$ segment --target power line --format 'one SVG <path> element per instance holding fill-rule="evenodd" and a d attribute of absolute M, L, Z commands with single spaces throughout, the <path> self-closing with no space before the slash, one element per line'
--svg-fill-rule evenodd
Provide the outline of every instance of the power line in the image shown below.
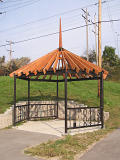
<path fill-rule="evenodd" d="M 13 27 L 2 30 L 0 32 L 4 32 L 9 30 L 13 30 L 14 29 L 23 27 L 29 25 L 39 22 L 48 20 L 55 17 L 67 14 L 73 12 L 78 11 L 82 9 L 94 6 L 98 5 L 98 2 L 91 4 L 78 8 L 77 8 L 63 12 L 57 14 L 47 17 L 43 18 L 33 21 L 28 22 L 21 25 L 17 25 Z M 106 1 L 102 1 L 103 4 L 108 2 L 108 1 L 108 0 L 106 0 Z M 112 0 L 110 0 L 109 1 L 110 1 L 114 1 Z"/>
<path fill-rule="evenodd" d="M 9 1 L 4 1 L 4 4 L 13 3 L 15 3 L 19 1 L 17 0 L 11 0 Z M 23 1 L 25 0 L 20 0 Z"/>
<path fill-rule="evenodd" d="M 0 9 L 4 9 L 11 8 L 18 6 L 22 4 L 25 4 L 31 2 L 31 0 L 26 0 L 28 1 L 15 1 L 18 2 L 11 5 L 5 6 L 0 7 Z M 4 4 L 6 2 L 3 2 L 3 6 Z"/>
<path fill-rule="evenodd" d="M 32 2 L 29 0 L 29 1 L 25 1 L 25 2 L 22 0 L 22 3 L 20 2 L 18 3 L 18 1 L 9 1 L 9 2 L 4 2 L 4 3 L 11 3 L 12 2 L 13 3 L 14 2 L 15 3 L 15 5 L 12 5 L 12 6 L 8 6 L 1 9 L 11 8 L 12 7 L 13 9 L 8 10 L 5 13 L 10 12 L 30 5 L 36 3 L 36 1 Z M 25 4 L 27 2 L 28 4 L 22 6 L 20 6 L 16 8 L 13 8 L 13 7 L 15 7 L 16 4 Z M 104 0 L 104 1 L 102 1 L 102 3 L 107 3 L 107 2 L 115 1 L 115 0 Z M 95 3 L 94 5 L 98 5 L 98 2 Z M 85 6 L 84 9 L 85 7 L 89 7 L 89 5 Z M 31 3 L 28 3 L 28 2 L 31 2 Z M 2 3 L 3 1 L 1 0 Z M 38 1 L 39 1 L 39 0 Z M 16 2 L 17 2 L 17 3 Z"/>
<path fill-rule="evenodd" d="M 3 1 L 3 4 L 15 3 L 18 2 L 16 3 L 20 2 L 24 2 L 26 0 L 19 0 L 21 1 L 15 0 L 12 0 L 8 1 Z"/>
<path fill-rule="evenodd" d="M 0 6 L 0 9 L 14 8 L 13 7 L 16 7 L 16 5 L 20 5 L 26 3 L 26 2 L 30 2 L 30 0 L 25 2 L 23 1 L 23 2 L 22 1 L 17 1 L 18 2 L 11 5 L 8 5 L 6 7 L 5 2 L 4 3 L 2 3 L 3 5 L 2 6 Z M 5 5 L 5 6 L 4 5 Z"/>
<path fill-rule="evenodd" d="M 119 43 L 118 38 L 119 34 L 115 31 L 113 22 L 111 22 L 111 27 L 113 34 L 114 38 L 114 42 L 116 46 L 118 53 L 119 56 Z M 108 8 L 108 13 L 109 19 L 112 19 L 112 15 L 109 13 L 111 13 L 111 9 L 109 3 L 107 4 Z M 117 35 L 117 39 L 116 37 Z"/>
<path fill-rule="evenodd" d="M 19 43 L 27 41 L 36 39 L 48 36 L 54 35 L 59 33 L 60 32 L 56 32 L 52 33 L 40 36 L 31 38 L 25 40 L 13 42 L 15 43 Z M 82 26 L 75 27 L 61 31 L 64 32 L 65 32 L 78 29 L 81 28 L 86 27 L 86 25 L 82 25 Z M 101 21 L 101 23 L 104 23 L 107 22 L 105 23 L 110 22 L 115 22 L 120 21 L 120 19 L 115 19 L 117 20 L 109 20 Z M 89 26 L 94 25 L 92 24 L 96 24 L 94 22 L 90 24 L 87 25 Z M 97 24 L 99 23 L 97 22 L 96 22 Z"/>
<path fill-rule="evenodd" d="M 115 38 L 115 33 L 114 26 L 113 22 L 109 23 L 111 24 L 111 29 L 113 34 L 114 40 L 115 41 L 116 41 Z M 109 3 L 107 5 L 108 9 L 107 7 L 108 11 L 108 16 L 110 20 L 112 19 L 112 15 L 109 13 L 111 13 L 110 10 L 111 12 L 110 8 Z M 116 42 L 115 43 L 116 45 Z"/>
<path fill-rule="evenodd" d="M 38 2 L 42 0 L 36 0 L 36 1 L 28 3 L 29 4 L 25 4 L 18 7 L 16 7 L 12 9 L 6 10 L 5 13 L 11 12 L 25 7 L 29 6 Z"/>
<path fill-rule="evenodd" d="M 20 28 L 27 27 L 27 25 L 28 24 L 28 25 L 33 23 L 29 23 L 29 24 L 27 23 L 26 25 L 22 26 L 24 25 L 18 25 L 14 27 L 8 28 L 9 29 L 0 30 L 0 32 L 1 34 L 5 32 L 10 32 L 8 31 L 14 30 Z M 79 18 L 81 14 L 79 13 L 80 14 L 75 14 L 69 17 L 70 18 L 69 21 L 73 22 L 73 19 Z M 45 23 L 45 27 L 46 25 L 48 28 L 48 24 L 52 24 L 53 26 L 53 22 L 49 21 L 48 20 L 47 25 Z M 32 28 L 35 26 L 30 26 L 30 28 L 27 28 L 24 30 L 29 31 L 31 27 Z M 40 29 L 42 25 L 44 29 L 43 23 L 39 25 L 41 26 L 39 27 Z M 66 18 L 65 16 L 66 21 L 65 19 L 65 22 L 68 21 L 68 17 Z M 43 20 L 41 19 L 40 18 L 41 21 L 40 22 Z M 57 21 L 55 20 L 54 20 L 55 22 Z M 46 20 L 47 20 L 47 19 L 46 18 Z M 39 21 L 38 20 L 38 22 L 39 22 Z M 64 25 L 64 24 L 63 23 L 63 25 Z"/>
<path fill-rule="evenodd" d="M 60 33 L 58 32 L 53 32 L 55 33 L 51 33 L 44 35 L 39 36 L 26 39 L 13 42 L 13 44 L 17 44 L 29 41 L 34 40 L 41 38 L 50 36 L 55 35 Z M 79 26 L 67 29 L 62 31 L 63 33 L 66 32 L 78 29 L 86 27 L 86 25 L 81 25 L 83 26 Z M 120 21 L 120 19 L 115 19 L 113 20 L 107 20 L 101 21 L 101 23 L 107 23 L 112 22 L 116 22 Z M 1 45 L 0 47 L 4 47 L 8 45 L 6 44 Z M 96 23 L 93 22 L 90 24 L 87 25 L 90 26 Z M 95 22 L 98 24 L 99 22 Z"/>
<path fill-rule="evenodd" d="M 54 14 L 54 15 L 43 18 L 41 18 L 37 20 L 28 22 L 21 25 L 17 25 L 13 27 L 3 30 L 0 31 L 1 32 L 14 29 L 24 27 L 22 26 L 30 25 L 37 22 L 44 21 L 48 20 L 55 17 L 67 14 L 75 11 L 83 9 L 83 8 L 93 6 L 97 4 L 95 3 L 93 4 L 92 4 L 78 8 L 70 10 L 56 14 Z"/>

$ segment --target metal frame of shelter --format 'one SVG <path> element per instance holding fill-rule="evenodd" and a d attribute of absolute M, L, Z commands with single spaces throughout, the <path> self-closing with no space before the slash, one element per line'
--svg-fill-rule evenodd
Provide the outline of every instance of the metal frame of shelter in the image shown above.
<path fill-rule="evenodd" d="M 61 18 L 60 20 L 60 27 L 59 44 L 59 48 L 56 50 L 25 66 L 10 74 L 11 77 L 15 76 L 14 77 L 14 99 L 13 120 L 13 125 L 15 125 L 19 122 L 25 120 L 29 120 L 35 118 L 40 118 L 51 117 L 58 118 L 58 105 L 59 101 L 58 88 L 59 90 L 58 84 L 64 81 L 64 85 L 65 89 L 64 88 L 65 98 L 64 100 L 65 104 L 65 132 L 66 134 L 68 129 L 73 129 L 86 127 L 101 126 L 102 129 L 104 125 L 103 111 L 104 109 L 103 81 L 106 77 L 108 73 L 106 71 L 74 54 L 66 50 L 62 47 L 62 39 L 61 22 Z M 100 106 L 96 107 L 75 107 L 75 106 L 72 108 L 68 106 L 67 101 L 67 83 L 73 81 L 83 81 L 85 80 L 100 80 Z M 46 104 L 31 104 L 30 101 L 30 82 L 32 81 L 47 82 L 55 82 L 57 85 L 56 103 Z M 16 105 L 16 81 L 17 77 L 18 79 L 27 80 L 28 82 L 28 100 L 27 104 L 23 105 Z M 36 106 L 37 110 L 37 115 L 34 114 L 32 115 L 33 110 L 32 109 L 33 106 Z M 57 77 L 57 79 L 52 79 L 52 75 Z M 38 113 L 42 113 L 42 112 L 46 113 L 43 116 Z M 59 79 L 59 75 L 63 77 L 63 79 Z M 43 106 L 44 110 L 41 110 L 41 106 Z M 45 77 L 50 76 L 49 79 Z M 38 77 L 43 76 L 41 79 Z M 60 62 L 61 60 L 61 64 L 60 66 Z"/>

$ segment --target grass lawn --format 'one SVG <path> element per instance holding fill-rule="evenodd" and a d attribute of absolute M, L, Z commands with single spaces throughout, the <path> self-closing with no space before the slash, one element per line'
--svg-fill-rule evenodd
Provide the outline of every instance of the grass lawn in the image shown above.
<path fill-rule="evenodd" d="M 81 103 L 83 103 L 89 106 L 98 106 L 99 104 L 99 100 L 97 97 L 97 84 L 98 82 L 94 80 L 94 81 L 69 82 L 68 85 L 68 99 L 72 99 Z M 105 110 L 109 111 L 110 112 L 115 109 L 116 111 L 116 108 L 120 109 L 120 82 L 115 82 L 105 81 L 104 86 L 104 97 Z M 36 82 L 31 82 L 31 100 L 46 100 L 55 99 L 56 97 L 56 83 Z M 7 77 L 0 77 L 0 113 L 2 113 L 13 104 L 13 78 Z M 27 100 L 27 81 L 19 80 L 17 80 L 17 101 L 20 101 Z M 64 83 L 59 83 L 59 95 L 60 99 L 63 99 L 64 97 Z"/>
<path fill-rule="evenodd" d="M 58 140 L 54 142 L 49 142 L 46 144 L 42 144 L 34 148 L 29 149 L 25 152 L 33 155 L 48 156 L 48 157 L 59 156 L 62 158 L 60 159 L 69 160 L 73 160 L 74 155 L 81 152 L 83 150 L 84 150 L 91 144 L 105 135 L 110 131 L 113 129 L 120 127 L 120 82 L 105 81 L 104 84 L 104 103 L 105 111 L 108 111 L 110 114 L 110 119 L 105 123 L 106 129 L 99 131 L 91 133 L 81 134 L 74 136 L 67 136 L 63 138 L 65 139 Z M 83 103 L 89 106 L 98 106 L 99 104 L 99 100 L 97 97 L 97 86 L 98 82 L 96 81 L 82 81 L 80 82 L 69 82 L 68 85 L 68 99 L 72 99 L 81 103 Z M 36 82 L 31 82 L 31 100 L 46 100 L 55 99 L 56 95 L 56 83 Z M 13 79 L 8 77 L 0 77 L 0 113 L 2 113 L 13 104 Z M 17 80 L 17 101 L 26 100 L 27 100 L 27 82 L 22 80 Z M 59 83 L 59 95 L 60 99 L 64 99 L 64 83 Z M 72 157 L 72 159 L 69 158 Z"/>

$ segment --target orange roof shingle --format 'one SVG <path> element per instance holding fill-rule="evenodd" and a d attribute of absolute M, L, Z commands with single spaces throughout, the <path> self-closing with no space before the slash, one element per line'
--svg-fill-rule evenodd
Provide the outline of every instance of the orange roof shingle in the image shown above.
<path fill-rule="evenodd" d="M 87 74 L 91 74 L 89 73 L 93 72 L 97 75 L 102 71 L 104 71 L 104 79 L 105 79 L 108 73 L 108 72 L 92 63 L 87 61 L 79 56 L 74 54 L 71 52 L 63 48 L 62 51 L 59 51 L 59 49 L 57 49 L 52 52 L 51 52 L 35 61 L 17 70 L 10 74 L 10 75 L 12 78 L 14 74 L 18 76 L 19 78 L 22 74 L 26 74 L 24 75 L 29 76 L 29 73 L 34 73 L 32 74 L 37 75 L 38 72 L 43 72 L 44 75 L 47 74 L 47 71 L 54 71 L 55 74 L 56 70 L 61 70 L 66 69 L 66 68 L 70 70 L 75 70 L 77 74 L 78 73 L 81 71 L 86 71 Z"/>

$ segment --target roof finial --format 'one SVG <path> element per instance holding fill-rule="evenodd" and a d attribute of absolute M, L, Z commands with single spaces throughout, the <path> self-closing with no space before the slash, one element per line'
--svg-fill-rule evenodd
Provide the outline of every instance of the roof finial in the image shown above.
<path fill-rule="evenodd" d="M 62 49 L 62 35 L 61 22 L 61 16 L 60 18 L 60 26 L 59 30 L 60 28 L 59 33 L 59 49 Z"/>

